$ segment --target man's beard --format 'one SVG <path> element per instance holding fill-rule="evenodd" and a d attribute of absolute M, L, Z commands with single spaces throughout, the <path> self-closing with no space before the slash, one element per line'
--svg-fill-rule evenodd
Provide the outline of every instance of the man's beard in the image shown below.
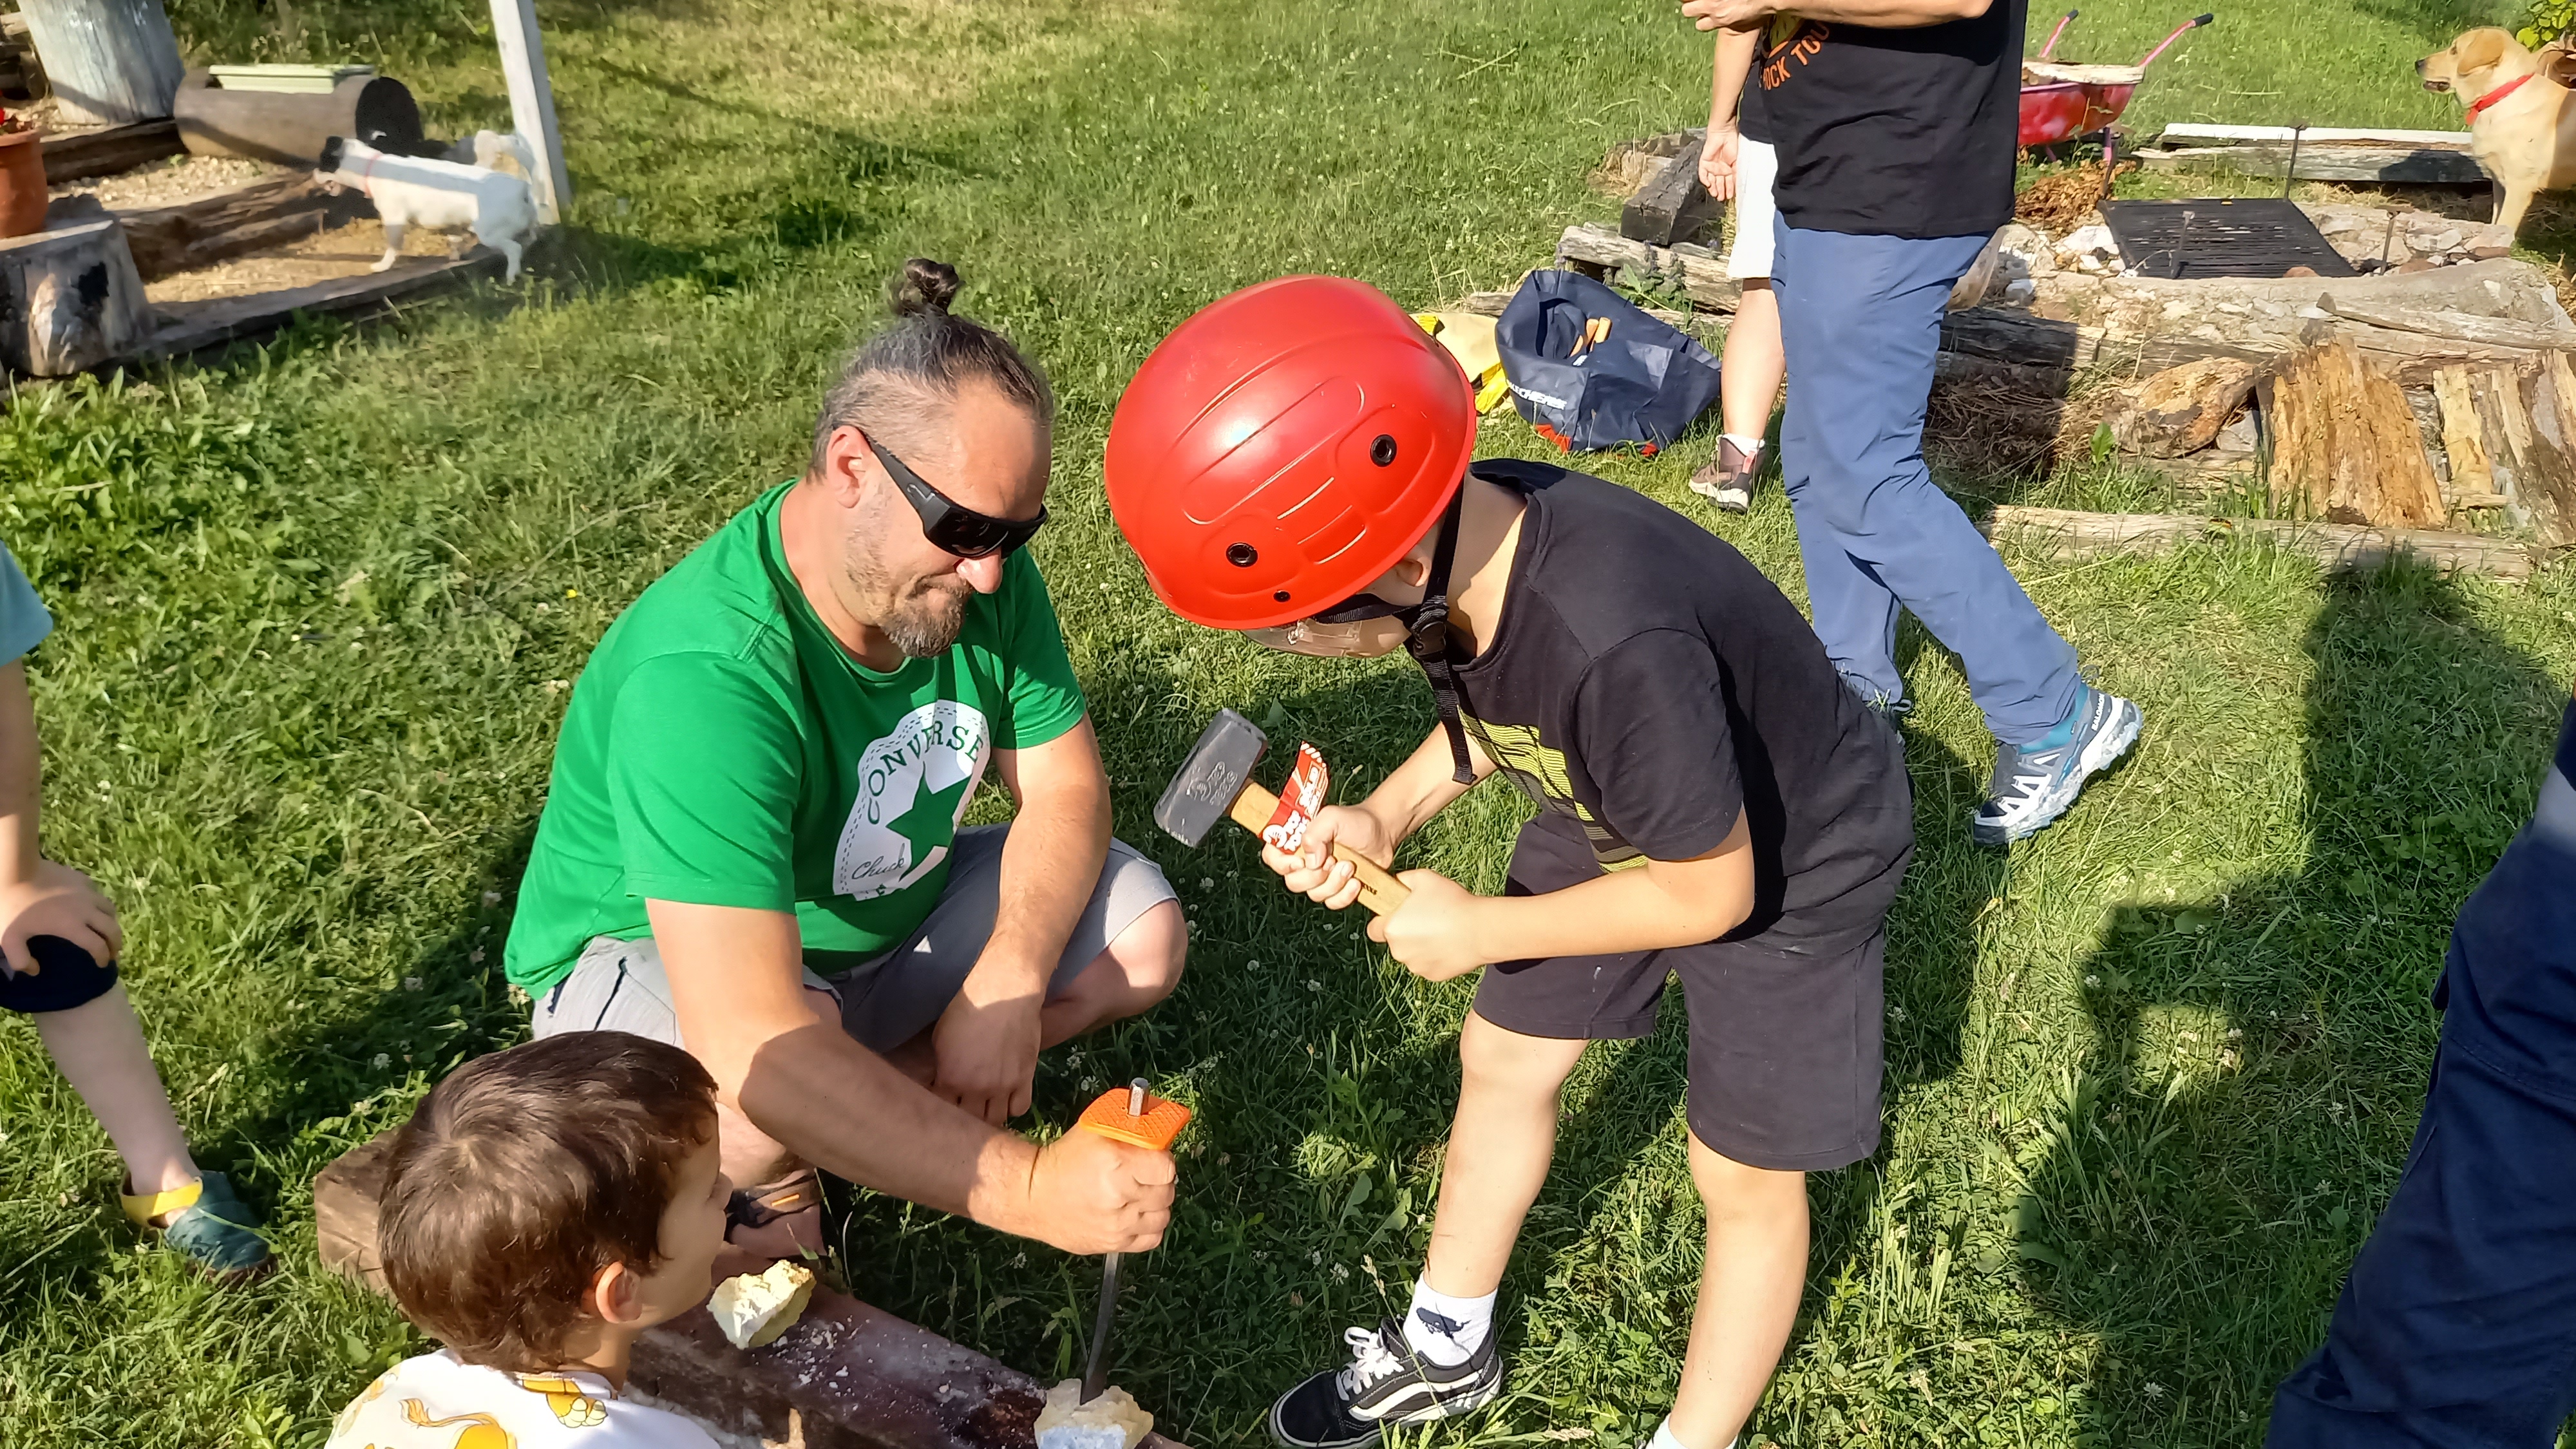
<path fill-rule="evenodd" d="M 926 658 L 943 654 L 953 646 L 961 632 L 971 587 L 953 573 L 919 578 L 900 585 L 890 578 L 875 555 L 854 548 L 849 559 L 849 577 L 859 596 L 869 602 L 873 625 L 907 657 Z"/>

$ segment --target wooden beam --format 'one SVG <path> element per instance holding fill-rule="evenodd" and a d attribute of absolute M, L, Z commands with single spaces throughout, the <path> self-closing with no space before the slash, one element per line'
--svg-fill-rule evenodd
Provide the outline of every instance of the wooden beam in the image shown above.
<path fill-rule="evenodd" d="M 2357 143 L 2469 151 L 2472 141 L 2470 132 L 2363 128 L 2309 127 L 2297 132 L 2286 126 L 2173 123 L 2164 127 L 2152 144 L 2161 148 L 2210 147 L 2271 143 L 2286 147 L 2296 135 L 2303 148 L 2314 144 Z"/>
<path fill-rule="evenodd" d="M 497 253 L 483 252 L 458 260 L 403 260 L 387 273 L 368 273 L 305 287 L 165 307 L 161 326 L 148 345 L 132 355 L 142 358 L 175 357 L 265 334 L 287 324 L 297 313 L 359 315 L 378 310 L 393 302 L 461 284 L 476 274 L 498 274 L 504 261 Z"/>
<path fill-rule="evenodd" d="M 572 196 L 540 32 L 532 0 L 490 0 L 496 36 L 511 105 L 513 127 L 536 151 L 537 175 L 531 179 L 539 220 L 546 225 L 558 224 Z"/>
<path fill-rule="evenodd" d="M 2103 360 L 2105 335 L 2101 329 L 2043 317 L 2014 309 L 1975 307 L 1945 314 L 1941 326 L 1941 349 L 2028 367 L 2069 371 L 2083 369 Z"/>
<path fill-rule="evenodd" d="M 2392 184 L 2490 185 L 2490 178 L 2471 154 L 2445 148 L 2335 144 L 2300 145 L 2297 151 L 2295 179 Z M 2137 159 L 2153 170 L 2179 170 L 2204 167 L 2278 180 L 2290 161 L 2290 146 L 2269 143 L 2138 152 Z"/>
<path fill-rule="evenodd" d="M 2384 305 L 2328 295 L 2320 299 L 2334 315 L 2381 328 L 2482 345 L 2539 351 L 2576 346 L 2576 326 L 2537 324 L 2514 319 L 2449 310 Z"/>
<path fill-rule="evenodd" d="M 2370 569 L 2407 555 L 2429 563 L 2445 572 L 2474 571 L 2505 579 L 2527 578 L 2534 568 L 2533 550 L 2512 540 L 2450 531 L 2393 529 L 2283 520 L 2152 514 L 2109 514 L 2008 505 L 1998 507 L 1982 528 L 1991 539 L 2069 558 L 2127 553 L 2150 555 L 2171 552 L 2183 544 L 2232 538 L 2267 542 L 2285 551 L 2309 557 L 2331 570 Z"/>
<path fill-rule="evenodd" d="M 50 137 L 41 142 L 47 182 L 52 185 L 124 172 L 154 161 L 185 154 L 184 144 L 175 120 L 155 120 L 62 137 Z"/>
<path fill-rule="evenodd" d="M 184 71 L 175 36 L 160 0 L 18 0 L 34 45 L 41 58 L 60 115 L 71 122 L 116 126 L 171 117 L 171 102 Z"/>

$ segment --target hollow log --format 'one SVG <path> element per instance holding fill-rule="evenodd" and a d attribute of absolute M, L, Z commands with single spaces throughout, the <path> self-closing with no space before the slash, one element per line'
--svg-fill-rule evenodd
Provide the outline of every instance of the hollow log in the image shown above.
<path fill-rule="evenodd" d="M 2411 556 L 2447 572 L 2472 571 L 2512 580 L 2530 576 L 2534 562 L 2532 549 L 2513 540 L 2449 531 L 2389 529 L 2274 519 L 2218 519 L 2190 515 L 2108 514 L 2006 505 L 1999 507 L 1982 527 L 1991 539 L 2072 558 L 2122 553 L 2161 554 L 2191 542 L 2234 538 L 2261 541 L 2313 559 L 2332 571 L 2379 567 L 2400 556 Z"/>
<path fill-rule="evenodd" d="M 154 320 L 119 224 L 89 197 L 58 200 L 48 215 L 48 230 L 0 242 L 0 370 L 36 377 L 67 377 L 126 355 L 151 337 Z"/>
<path fill-rule="evenodd" d="M 386 152 L 412 155 L 424 146 L 421 120 L 415 99 L 400 82 L 383 76 L 352 76 L 326 92 L 301 93 L 226 89 L 217 84 L 210 70 L 191 70 L 175 95 L 175 114 L 182 137 L 190 153 L 269 161 L 285 165 L 310 167 L 318 162 L 324 142 L 333 135 L 356 139 Z"/>

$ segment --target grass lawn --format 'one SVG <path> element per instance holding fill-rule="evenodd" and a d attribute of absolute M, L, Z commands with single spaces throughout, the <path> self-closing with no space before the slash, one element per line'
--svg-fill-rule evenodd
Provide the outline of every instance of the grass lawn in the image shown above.
<path fill-rule="evenodd" d="M 116 1161 L 18 1019 L 0 1022 L 0 1411 L 11 1446 L 303 1446 L 381 1365 L 424 1346 L 390 1309 L 315 1267 L 307 1180 L 334 1155 L 394 1122 L 442 1071 L 523 1032 L 497 962 L 568 682 L 617 610 L 756 491 L 795 468 L 821 381 L 907 254 L 955 261 L 969 310 L 1005 326 L 1051 370 L 1065 399 L 1052 526 L 1038 545 L 1106 741 L 1124 835 L 1164 861 L 1196 921 L 1191 976 L 1164 1009 L 1043 1063 L 1036 1121 L 1055 1131 L 1100 1084 L 1143 1072 L 1198 1107 L 1172 1237 L 1131 1276 L 1118 1377 L 1193 1444 L 1250 1444 L 1273 1393 L 1338 1353 L 1339 1329 L 1400 1305 L 1426 1236 L 1469 984 L 1427 988 L 1266 877 L 1239 836 L 1184 852 L 1145 820 L 1167 768 L 1221 703 L 1323 744 L 1355 789 L 1395 762 L 1431 719 L 1411 666 L 1298 662 L 1177 623 L 1155 604 L 1108 522 L 1097 459 L 1116 393 L 1154 339 L 1215 294 L 1292 269 L 1351 273 L 1419 303 L 1510 282 L 1568 222 L 1612 213 L 1582 179 L 1610 141 L 1689 123 L 1705 110 L 1706 46 L 1661 0 L 1497 0 L 1481 6 L 1233 0 L 549 0 L 542 8 L 579 200 L 531 279 L 356 333 L 319 325 L 206 369 L 19 393 L 0 417 L 0 527 L 61 621 L 32 661 L 47 749 L 48 851 L 96 873 L 125 909 L 128 979 L 204 1161 L 233 1170 L 278 1230 L 285 1270 L 248 1293 L 217 1293 L 145 1250 L 115 1212 Z M 2270 551 L 2220 547 L 2157 561 L 2021 562 L 2028 587 L 2106 685 L 2145 705 L 2143 747 L 2054 830 L 2005 856 L 1965 842 L 1990 751 L 1952 662 L 1917 638 L 1912 756 L 1923 845 L 1892 925 L 1888 1148 L 1870 1165 L 1819 1179 L 1812 1292 L 1756 1432 L 1781 1445 L 2253 1445 L 2275 1380 L 2308 1349 L 2406 1149 L 2435 1032 L 2427 996 L 2456 907 L 2527 811 L 2576 656 L 2576 569 L 2514 587 L 2399 572 L 2342 583 Z M 1507 1398 L 1431 1442 L 1634 1441 L 1667 1406 L 1697 1268 L 1700 1221 L 1682 1158 L 1679 1004 L 1653 1039 L 1597 1051 L 1569 1091 L 1560 1156 L 1506 1291 Z M 2429 0 L 2251 0 L 2159 62 L 2130 118 L 2453 126 L 2458 103 L 2419 92 L 2406 65 L 2485 13 Z M 848 1219 L 849 1274 L 861 1294 L 1044 1376 L 1077 1357 L 1097 1268 L 933 1214 L 862 1200 Z M 226 60 L 357 56 L 412 81 L 444 134 L 507 119 L 479 0 L 170 0 L 192 48 Z M 1520 806 L 1491 785 L 1426 834 L 1411 859 L 1495 889 Z M 2076 23 L 2074 59 L 2127 60 L 2182 18 L 2181 8 L 2103 0 Z M 1773 489 L 1747 519 L 1712 522 L 1795 595 L 1801 584 L 1789 513 Z M 1684 508 L 1699 443 L 1598 469 Z M 2126 482 L 2078 473 L 2032 489 L 1964 479 L 1982 497 L 2112 498 Z M 1488 423 L 1489 452 L 1533 451 L 1524 426 Z"/>

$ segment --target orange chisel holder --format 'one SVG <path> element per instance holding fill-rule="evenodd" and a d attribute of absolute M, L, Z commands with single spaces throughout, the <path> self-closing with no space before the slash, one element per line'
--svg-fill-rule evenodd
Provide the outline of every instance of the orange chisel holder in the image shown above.
<path fill-rule="evenodd" d="M 1193 1115 L 1191 1109 L 1179 1103 L 1147 1094 L 1143 1114 L 1131 1114 L 1132 1089 L 1120 1087 L 1106 1091 L 1084 1110 L 1076 1124 L 1077 1129 L 1091 1131 L 1117 1141 L 1157 1151 L 1167 1151 Z"/>

